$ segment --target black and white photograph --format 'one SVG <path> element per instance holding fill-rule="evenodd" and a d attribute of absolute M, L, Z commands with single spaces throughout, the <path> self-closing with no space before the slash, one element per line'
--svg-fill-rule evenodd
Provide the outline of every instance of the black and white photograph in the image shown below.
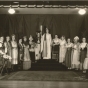
<path fill-rule="evenodd" d="M 88 88 L 88 0 L 0 0 L 0 88 Z"/>

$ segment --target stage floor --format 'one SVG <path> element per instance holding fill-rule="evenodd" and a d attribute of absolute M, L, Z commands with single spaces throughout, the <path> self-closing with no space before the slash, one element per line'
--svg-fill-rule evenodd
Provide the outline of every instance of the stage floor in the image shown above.
<path fill-rule="evenodd" d="M 13 80 L 18 81 L 68 81 L 72 82 L 70 81 L 75 82 L 88 82 L 88 78 L 87 80 L 84 74 L 82 74 L 82 72 L 67 71 L 17 71 L 19 72 L 14 72 L 9 75 L 1 76 L 0 75 L 0 80 L 7 80 L 11 81 L 9 80 L 15 81 Z"/>
<path fill-rule="evenodd" d="M 46 81 L 0 81 L 0 88 L 88 88 L 88 82 L 58 82 L 54 81 L 56 82 Z"/>

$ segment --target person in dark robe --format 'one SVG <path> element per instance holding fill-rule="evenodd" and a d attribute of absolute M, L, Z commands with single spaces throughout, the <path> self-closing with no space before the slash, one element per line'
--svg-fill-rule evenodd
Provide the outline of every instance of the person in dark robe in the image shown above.
<path fill-rule="evenodd" d="M 66 51 L 65 60 L 65 64 L 68 69 L 71 69 L 71 56 L 73 44 L 70 39 L 69 37 L 67 40 L 66 47 Z"/>
<path fill-rule="evenodd" d="M 32 35 L 30 35 L 29 40 L 29 51 L 32 63 L 35 63 L 35 43 L 34 43 Z"/>
<path fill-rule="evenodd" d="M 11 58 L 12 60 L 11 55 L 11 44 L 10 37 L 8 35 L 6 38 L 5 46 L 5 50 L 6 54 L 10 57 L 8 61 L 8 66 L 7 66 L 10 72 L 11 70 Z"/>
<path fill-rule="evenodd" d="M 52 42 L 52 46 L 53 44 L 52 49 L 52 59 L 60 60 L 59 59 L 59 48 L 60 38 L 59 40 L 58 35 L 55 35 L 55 37 Z"/>
<path fill-rule="evenodd" d="M 0 59 L 1 71 L 1 75 L 4 75 L 6 71 L 9 75 L 9 67 L 11 66 L 9 62 L 9 59 L 12 59 L 10 58 L 12 57 L 9 58 L 9 56 L 7 54 L 5 46 L 4 37 L 2 35 L 0 38 Z M 1 66 L 1 64 L 2 64 L 2 65 Z"/>
<path fill-rule="evenodd" d="M 22 39 L 19 39 L 18 47 L 19 55 L 19 63 L 20 67 L 19 65 L 21 71 L 23 68 L 23 46 Z"/>
<path fill-rule="evenodd" d="M 40 36 L 40 32 L 38 31 L 36 35 L 35 46 L 35 59 L 36 61 L 40 59 L 41 59 L 41 53 L 40 48 L 41 50 L 40 46 L 41 47 L 40 43 L 41 41 Z"/>
<path fill-rule="evenodd" d="M 0 38 L 0 67 L 1 75 L 4 75 L 4 70 L 3 66 L 4 62 L 3 56 L 5 53 L 4 41 L 4 37 L 2 35 Z"/>
<path fill-rule="evenodd" d="M 80 57 L 79 62 L 80 60 L 80 70 L 84 71 L 82 70 L 84 70 L 83 67 L 84 61 L 87 55 L 87 45 L 86 38 L 82 38 L 82 43 L 80 43 Z"/>

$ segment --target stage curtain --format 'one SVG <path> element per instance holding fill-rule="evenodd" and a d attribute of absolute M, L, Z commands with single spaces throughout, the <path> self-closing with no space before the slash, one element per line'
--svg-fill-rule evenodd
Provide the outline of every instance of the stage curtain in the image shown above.
<path fill-rule="evenodd" d="M 80 15 L 62 14 L 34 14 L 36 15 L 32 14 L 19 14 L 11 15 L 7 14 L 3 14 L 1 15 L 0 16 L 0 35 L 4 35 L 5 36 L 14 34 L 18 37 L 16 38 L 20 38 L 25 35 L 26 35 L 28 38 L 30 34 L 31 35 L 35 36 L 37 30 L 39 30 L 40 25 L 46 26 L 46 27 L 50 29 L 50 33 L 52 34 L 52 38 L 55 34 L 58 34 L 60 38 L 61 35 L 65 35 L 67 39 L 68 38 L 70 37 L 72 40 L 76 35 L 79 36 L 81 39 L 83 36 L 88 38 L 88 15 L 80 16 Z"/>

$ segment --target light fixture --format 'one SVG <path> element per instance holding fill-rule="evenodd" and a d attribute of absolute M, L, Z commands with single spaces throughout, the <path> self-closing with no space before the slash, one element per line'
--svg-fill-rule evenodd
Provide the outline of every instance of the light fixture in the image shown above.
<path fill-rule="evenodd" d="M 15 10 L 12 8 L 11 7 L 8 11 L 8 13 L 13 14 L 15 13 Z"/>
<path fill-rule="evenodd" d="M 12 2 L 18 4 L 20 2 Z"/>
<path fill-rule="evenodd" d="M 81 9 L 77 12 L 81 15 L 82 15 L 86 14 L 86 10 L 85 9 Z"/>

